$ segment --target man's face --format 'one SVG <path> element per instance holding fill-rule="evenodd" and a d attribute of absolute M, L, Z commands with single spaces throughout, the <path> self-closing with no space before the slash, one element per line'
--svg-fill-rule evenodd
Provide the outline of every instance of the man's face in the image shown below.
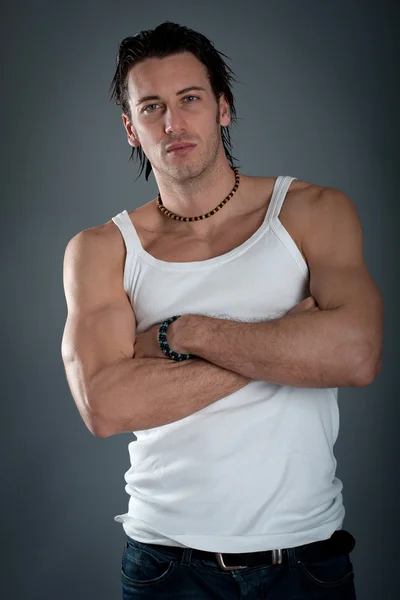
<path fill-rule="evenodd" d="M 128 83 L 132 120 L 123 114 L 123 120 L 128 136 L 128 143 L 136 147 L 140 145 L 144 153 L 151 163 L 154 171 L 169 175 L 181 181 L 199 174 L 209 165 L 215 162 L 219 152 L 224 153 L 219 125 L 228 125 L 230 121 L 229 106 L 222 95 L 218 106 L 209 82 L 205 67 L 190 51 L 160 59 L 156 58 L 148 59 L 132 68 L 129 74 Z M 167 147 L 175 142 L 187 142 L 197 145 L 184 155 L 167 152 Z M 203 89 L 188 89 L 198 86 Z M 152 97 L 143 101 L 146 96 Z"/>

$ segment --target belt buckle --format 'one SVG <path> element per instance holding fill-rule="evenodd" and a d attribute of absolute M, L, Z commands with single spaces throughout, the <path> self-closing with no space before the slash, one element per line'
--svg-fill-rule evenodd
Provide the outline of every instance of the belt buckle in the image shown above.
<path fill-rule="evenodd" d="M 227 571 L 237 569 L 243 569 L 248 567 L 246 566 L 229 566 L 225 565 L 222 555 L 224 553 L 216 553 L 216 559 L 221 569 Z M 283 561 L 282 549 L 273 549 L 272 552 L 272 565 L 282 565 Z"/>
<path fill-rule="evenodd" d="M 220 567 L 225 571 L 227 571 L 237 569 L 244 569 L 248 567 L 244 566 L 228 566 L 224 563 L 222 555 L 224 553 L 215 553 L 216 555 L 216 559 Z"/>

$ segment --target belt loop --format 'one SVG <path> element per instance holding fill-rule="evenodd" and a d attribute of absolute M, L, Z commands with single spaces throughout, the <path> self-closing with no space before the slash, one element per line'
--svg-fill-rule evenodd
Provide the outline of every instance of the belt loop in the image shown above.
<path fill-rule="evenodd" d="M 292 567 L 296 565 L 299 561 L 297 560 L 296 553 L 296 548 L 289 548 L 286 550 L 288 561 L 289 566 Z"/>
<path fill-rule="evenodd" d="M 192 551 L 192 549 L 190 548 L 184 548 L 182 557 L 181 562 L 182 565 L 185 566 L 189 566 L 191 561 Z"/>

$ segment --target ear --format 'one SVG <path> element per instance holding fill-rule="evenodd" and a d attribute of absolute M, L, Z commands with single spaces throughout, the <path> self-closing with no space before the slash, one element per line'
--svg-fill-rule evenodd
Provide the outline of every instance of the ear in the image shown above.
<path fill-rule="evenodd" d="M 128 116 L 124 113 L 122 115 L 122 119 L 124 127 L 126 131 L 127 135 L 128 144 L 132 146 L 132 147 L 136 147 L 140 146 L 140 142 L 136 132 L 131 123 Z"/>
<path fill-rule="evenodd" d="M 219 107 L 220 125 L 223 126 L 227 126 L 229 125 L 231 121 L 229 104 L 226 99 L 224 93 L 223 95 L 222 91 L 219 97 Z"/>

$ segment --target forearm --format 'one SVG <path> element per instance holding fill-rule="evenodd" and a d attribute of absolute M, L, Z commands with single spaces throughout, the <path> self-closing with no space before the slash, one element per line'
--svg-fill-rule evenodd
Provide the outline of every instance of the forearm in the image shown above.
<path fill-rule="evenodd" d="M 337 310 L 328 310 L 288 314 L 278 319 L 256 323 L 245 323 L 207 317 L 200 315 L 187 315 L 178 320 L 177 325 L 181 321 L 176 337 L 180 352 L 190 352 L 217 365 L 254 379 L 262 380 L 276 384 L 300 387 L 336 387 L 360 385 L 361 373 L 365 372 L 364 366 L 365 348 L 356 326 L 352 326 L 352 320 Z"/>
<path fill-rule="evenodd" d="M 252 380 L 247 377 L 200 359 L 192 359 L 180 362 L 159 358 L 135 358 L 123 360 L 106 369 L 97 375 L 92 383 L 90 395 L 90 405 L 97 418 L 99 437 L 106 437 L 120 433 L 138 431 L 171 423 L 190 415 L 247 385 Z"/>

